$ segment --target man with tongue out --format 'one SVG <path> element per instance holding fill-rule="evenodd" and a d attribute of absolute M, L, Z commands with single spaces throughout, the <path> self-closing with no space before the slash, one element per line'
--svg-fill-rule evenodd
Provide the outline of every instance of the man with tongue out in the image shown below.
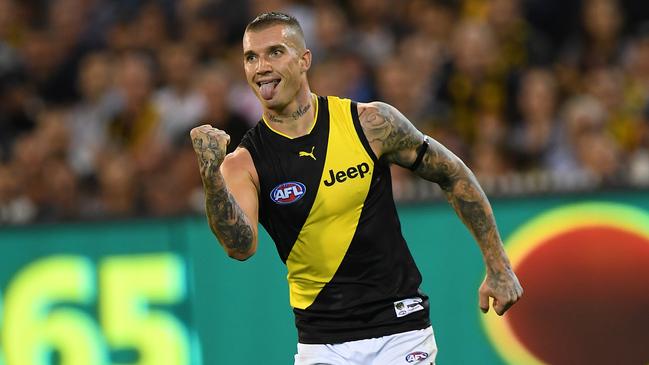
<path fill-rule="evenodd" d="M 258 222 L 262 224 L 275 243 L 281 260 L 287 266 L 290 300 L 298 333 L 298 348 L 294 363 L 300 365 L 325 364 L 434 364 L 437 349 L 429 318 L 428 296 L 418 289 L 422 279 L 402 235 L 392 195 L 389 164 L 396 164 L 410 169 L 423 178 L 440 185 L 458 215 L 473 235 L 483 255 L 486 267 L 486 277 L 479 289 L 479 307 L 486 313 L 493 297 L 493 308 L 500 316 L 522 296 L 522 289 L 504 251 L 490 204 L 471 171 L 448 149 L 419 131 L 396 108 L 381 102 L 359 103 L 333 96 L 317 96 L 311 92 L 307 77 L 313 55 L 306 47 L 301 27 L 294 17 L 274 12 L 261 14 L 247 25 L 243 38 L 243 63 L 248 82 L 265 110 L 258 124 L 248 132 L 237 149 L 226 156 L 229 135 L 207 124 L 193 129 L 190 133 L 197 156 L 206 196 L 206 209 L 209 226 L 229 256 L 242 261 L 253 255 L 257 248 Z"/>

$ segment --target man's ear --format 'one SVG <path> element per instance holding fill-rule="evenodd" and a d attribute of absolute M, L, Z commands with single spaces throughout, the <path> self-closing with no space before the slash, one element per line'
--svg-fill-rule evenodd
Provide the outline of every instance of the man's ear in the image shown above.
<path fill-rule="evenodd" d="M 301 68 L 301 72 L 307 72 L 310 68 L 312 60 L 312 54 L 310 50 L 306 49 L 300 58 L 299 62 Z"/>

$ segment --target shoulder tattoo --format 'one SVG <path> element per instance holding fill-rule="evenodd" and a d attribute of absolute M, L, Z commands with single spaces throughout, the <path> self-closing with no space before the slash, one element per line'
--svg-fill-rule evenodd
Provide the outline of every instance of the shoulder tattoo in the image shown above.
<path fill-rule="evenodd" d="M 370 143 L 378 146 L 383 154 L 413 149 L 419 147 L 423 141 L 423 134 L 417 130 L 408 119 L 395 108 L 385 103 L 379 102 L 372 102 L 374 103 L 365 104 L 359 112 L 359 120 L 367 138 Z"/>

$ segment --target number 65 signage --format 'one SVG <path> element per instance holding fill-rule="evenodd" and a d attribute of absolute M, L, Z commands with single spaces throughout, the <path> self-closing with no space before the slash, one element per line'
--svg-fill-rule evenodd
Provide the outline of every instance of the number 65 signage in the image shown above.
<path fill-rule="evenodd" d="M 187 299 L 185 262 L 179 255 L 169 253 L 105 256 L 96 266 L 87 256 L 59 255 L 41 258 L 26 265 L 9 282 L 4 293 L 2 327 L 0 333 L 2 356 L 0 365 L 107 365 L 111 364 L 156 365 L 188 365 L 198 363 L 193 337 L 187 327 L 172 311 Z M 115 363 L 115 355 L 127 358 Z"/>

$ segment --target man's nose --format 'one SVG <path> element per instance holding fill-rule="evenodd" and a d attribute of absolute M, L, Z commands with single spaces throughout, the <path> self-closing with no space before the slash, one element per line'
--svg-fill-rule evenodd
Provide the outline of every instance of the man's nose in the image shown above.
<path fill-rule="evenodd" d="M 266 57 L 260 57 L 259 60 L 257 70 L 258 73 L 264 73 L 271 72 L 272 70 L 272 66 Z"/>

